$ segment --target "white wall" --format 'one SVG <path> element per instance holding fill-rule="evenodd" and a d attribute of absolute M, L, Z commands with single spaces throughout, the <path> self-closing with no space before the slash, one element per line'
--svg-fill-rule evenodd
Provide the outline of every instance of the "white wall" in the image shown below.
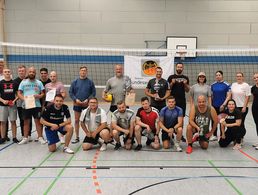
<path fill-rule="evenodd" d="M 198 36 L 198 48 L 217 47 L 258 47 L 258 0 L 167 0 L 6 0 L 5 23 L 5 28 L 7 41 L 11 42 L 30 43 L 49 44 L 72 45 L 110 47 L 145 48 L 144 40 L 166 40 L 166 36 L 183 35 Z"/>

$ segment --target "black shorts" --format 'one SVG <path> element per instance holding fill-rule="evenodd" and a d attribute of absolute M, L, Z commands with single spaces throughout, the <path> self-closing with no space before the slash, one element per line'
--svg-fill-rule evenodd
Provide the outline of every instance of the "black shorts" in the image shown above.
<path fill-rule="evenodd" d="M 162 142 L 166 140 L 170 141 L 170 138 L 167 132 L 163 130 L 162 131 Z"/>
<path fill-rule="evenodd" d="M 37 108 L 27 109 L 22 109 L 22 112 L 23 120 L 30 119 L 31 119 L 32 116 L 34 119 L 40 119 L 41 115 L 41 107 L 35 107 Z"/>
<path fill-rule="evenodd" d="M 99 133 L 98 133 L 95 138 L 91 137 L 89 137 L 85 136 L 83 143 L 89 143 L 95 145 L 99 144 L 98 143 L 99 137 L 100 137 Z"/>

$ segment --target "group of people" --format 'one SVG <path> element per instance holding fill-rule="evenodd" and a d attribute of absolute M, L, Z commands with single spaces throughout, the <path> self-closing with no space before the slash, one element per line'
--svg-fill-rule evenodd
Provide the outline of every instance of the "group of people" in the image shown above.
<path fill-rule="evenodd" d="M 216 81 L 210 86 L 206 84 L 206 76 L 204 72 L 198 73 L 197 83 L 190 87 L 189 78 L 183 74 L 184 66 L 181 62 L 176 65 L 176 72 L 166 79 L 162 78 L 162 68 L 157 66 L 155 78 L 149 80 L 145 90 L 145 97 L 141 97 L 141 107 L 135 112 L 128 107 L 125 102 L 126 94 L 133 91 L 130 78 L 123 73 L 123 66 L 118 64 L 114 66 L 115 75 L 107 81 L 106 86 L 102 94 L 103 100 L 110 101 L 111 122 L 109 126 L 106 111 L 99 107 L 94 82 L 87 77 L 87 66 L 80 66 L 79 77 L 72 81 L 69 91 L 69 95 L 73 102 L 74 125 L 72 125 L 71 115 L 68 106 L 63 103 L 67 95 L 63 83 L 58 80 L 57 74 L 54 70 L 48 75 L 47 68 L 40 68 L 40 80 L 36 79 L 36 69 L 32 67 L 27 68 L 22 65 L 18 67 L 18 77 L 13 80 L 10 69 L 4 67 L 4 62 L 0 60 L 0 73 L 2 77 L 0 83 L 0 108 L 1 134 L 0 144 L 8 142 L 7 130 L 8 119 L 11 123 L 13 142 L 24 145 L 30 141 L 31 131 L 31 119 L 34 118 L 38 136 L 36 140 L 42 144 L 48 143 L 49 151 L 56 152 L 56 143 L 60 141 L 65 145 L 63 151 L 70 154 L 75 152 L 68 147 L 75 131 L 75 139 L 71 141 L 74 145 L 80 141 L 79 131 L 80 127 L 86 133 L 81 147 L 85 150 L 89 150 L 95 145 L 100 145 L 100 151 L 106 150 L 109 143 L 113 144 L 116 151 L 122 147 L 121 138 L 126 149 L 132 149 L 135 142 L 137 143 L 133 150 L 142 150 L 142 135 L 147 137 L 146 146 L 156 149 L 174 147 L 176 151 L 181 152 L 180 142 L 186 140 L 183 136 L 184 120 L 186 113 L 186 93 L 190 92 L 190 103 L 189 122 L 186 128 L 187 153 L 192 153 L 192 144 L 198 140 L 202 149 L 207 149 L 210 141 L 218 140 L 221 147 L 227 147 L 231 142 L 235 143 L 233 149 L 240 149 L 246 130 L 244 123 L 248 108 L 249 97 L 253 94 L 252 111 L 258 136 L 258 73 L 254 74 L 255 85 L 251 88 L 244 81 L 244 75 L 240 71 L 236 75 L 237 81 L 231 85 L 223 80 L 223 71 L 215 72 Z M 17 110 L 20 121 L 21 132 L 23 137 L 20 142 L 17 138 L 16 122 L 17 116 Z M 43 139 L 43 126 L 45 126 L 45 133 L 47 141 Z M 220 130 L 220 138 L 218 139 L 218 125 Z M 252 145 L 258 150 L 258 144 Z M 111 94 L 111 99 L 107 98 Z"/>

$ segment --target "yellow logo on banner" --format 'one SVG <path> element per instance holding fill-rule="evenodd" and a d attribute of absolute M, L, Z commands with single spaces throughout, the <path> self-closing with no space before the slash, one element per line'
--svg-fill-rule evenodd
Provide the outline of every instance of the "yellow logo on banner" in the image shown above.
<path fill-rule="evenodd" d="M 145 75 L 150 76 L 154 76 L 156 73 L 156 69 L 158 66 L 158 65 L 155 61 L 151 60 L 147 60 L 149 61 L 144 61 L 144 63 L 142 65 L 142 71 Z"/>

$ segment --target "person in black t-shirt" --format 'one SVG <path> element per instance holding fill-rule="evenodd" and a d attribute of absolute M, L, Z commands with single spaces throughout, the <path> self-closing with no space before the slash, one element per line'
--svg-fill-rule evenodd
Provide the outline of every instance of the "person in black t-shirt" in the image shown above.
<path fill-rule="evenodd" d="M 162 69 L 161 67 L 157 67 L 156 70 L 156 78 L 150 79 L 145 90 L 145 94 L 151 98 L 151 106 L 154 107 L 160 111 L 162 108 L 166 106 L 166 99 L 170 94 L 170 90 L 168 82 L 164 79 L 162 77 Z"/>
<path fill-rule="evenodd" d="M 234 100 L 232 99 L 227 102 L 227 110 L 225 111 L 225 115 L 226 114 L 224 118 L 220 119 L 222 135 L 220 141 L 219 139 L 219 143 L 220 147 L 226 147 L 233 141 L 235 144 L 233 148 L 235 150 L 237 150 L 241 148 L 241 139 L 245 133 L 245 129 L 241 126 L 242 115 L 240 111 L 236 108 L 236 104 Z M 226 130 L 225 132 L 225 128 L 227 128 Z"/>
<path fill-rule="evenodd" d="M 258 72 L 256 73 L 255 73 L 253 78 L 254 78 L 255 85 L 252 86 L 251 91 L 251 92 L 253 96 L 252 109 L 252 113 L 254 121 L 256 126 L 256 132 L 258 137 Z M 253 143 L 253 148 L 254 146 L 257 151 L 258 149 L 258 143 L 254 144 Z"/>
<path fill-rule="evenodd" d="M 184 66 L 183 63 L 180 62 L 176 64 L 176 74 L 170 75 L 167 80 L 170 85 L 171 92 L 171 96 L 175 97 L 176 102 L 176 106 L 178 106 L 182 108 L 183 110 L 183 116 L 185 116 L 186 106 L 186 99 L 185 94 L 187 91 L 188 93 L 190 89 L 189 82 L 189 78 L 181 73 L 183 73 Z"/>
<path fill-rule="evenodd" d="M 17 131 L 16 123 L 17 115 L 16 100 L 19 98 L 15 95 L 18 89 L 18 85 L 17 87 L 14 82 L 11 78 L 11 70 L 7 68 L 3 69 L 4 79 L 0 81 L 0 111 L 1 131 L 1 137 L 0 143 L 4 143 L 6 140 L 6 124 L 8 121 L 8 117 L 10 120 L 12 129 L 13 141 L 13 142 L 17 143 L 19 142 L 16 137 L 16 129 Z"/>
<path fill-rule="evenodd" d="M 64 100 L 63 96 L 61 94 L 57 94 L 54 99 L 54 104 L 52 104 L 44 109 L 40 122 L 47 127 L 45 127 L 45 132 L 48 142 L 49 151 L 51 152 L 55 152 L 56 150 L 56 143 L 59 142 L 58 132 L 59 132 L 64 135 L 65 135 L 65 143 L 63 151 L 66 153 L 73 154 L 74 152 L 68 146 L 71 140 L 73 132 L 73 128 L 71 124 L 71 118 L 68 106 L 64 104 L 63 105 Z M 65 116 L 66 120 L 63 120 Z"/>

